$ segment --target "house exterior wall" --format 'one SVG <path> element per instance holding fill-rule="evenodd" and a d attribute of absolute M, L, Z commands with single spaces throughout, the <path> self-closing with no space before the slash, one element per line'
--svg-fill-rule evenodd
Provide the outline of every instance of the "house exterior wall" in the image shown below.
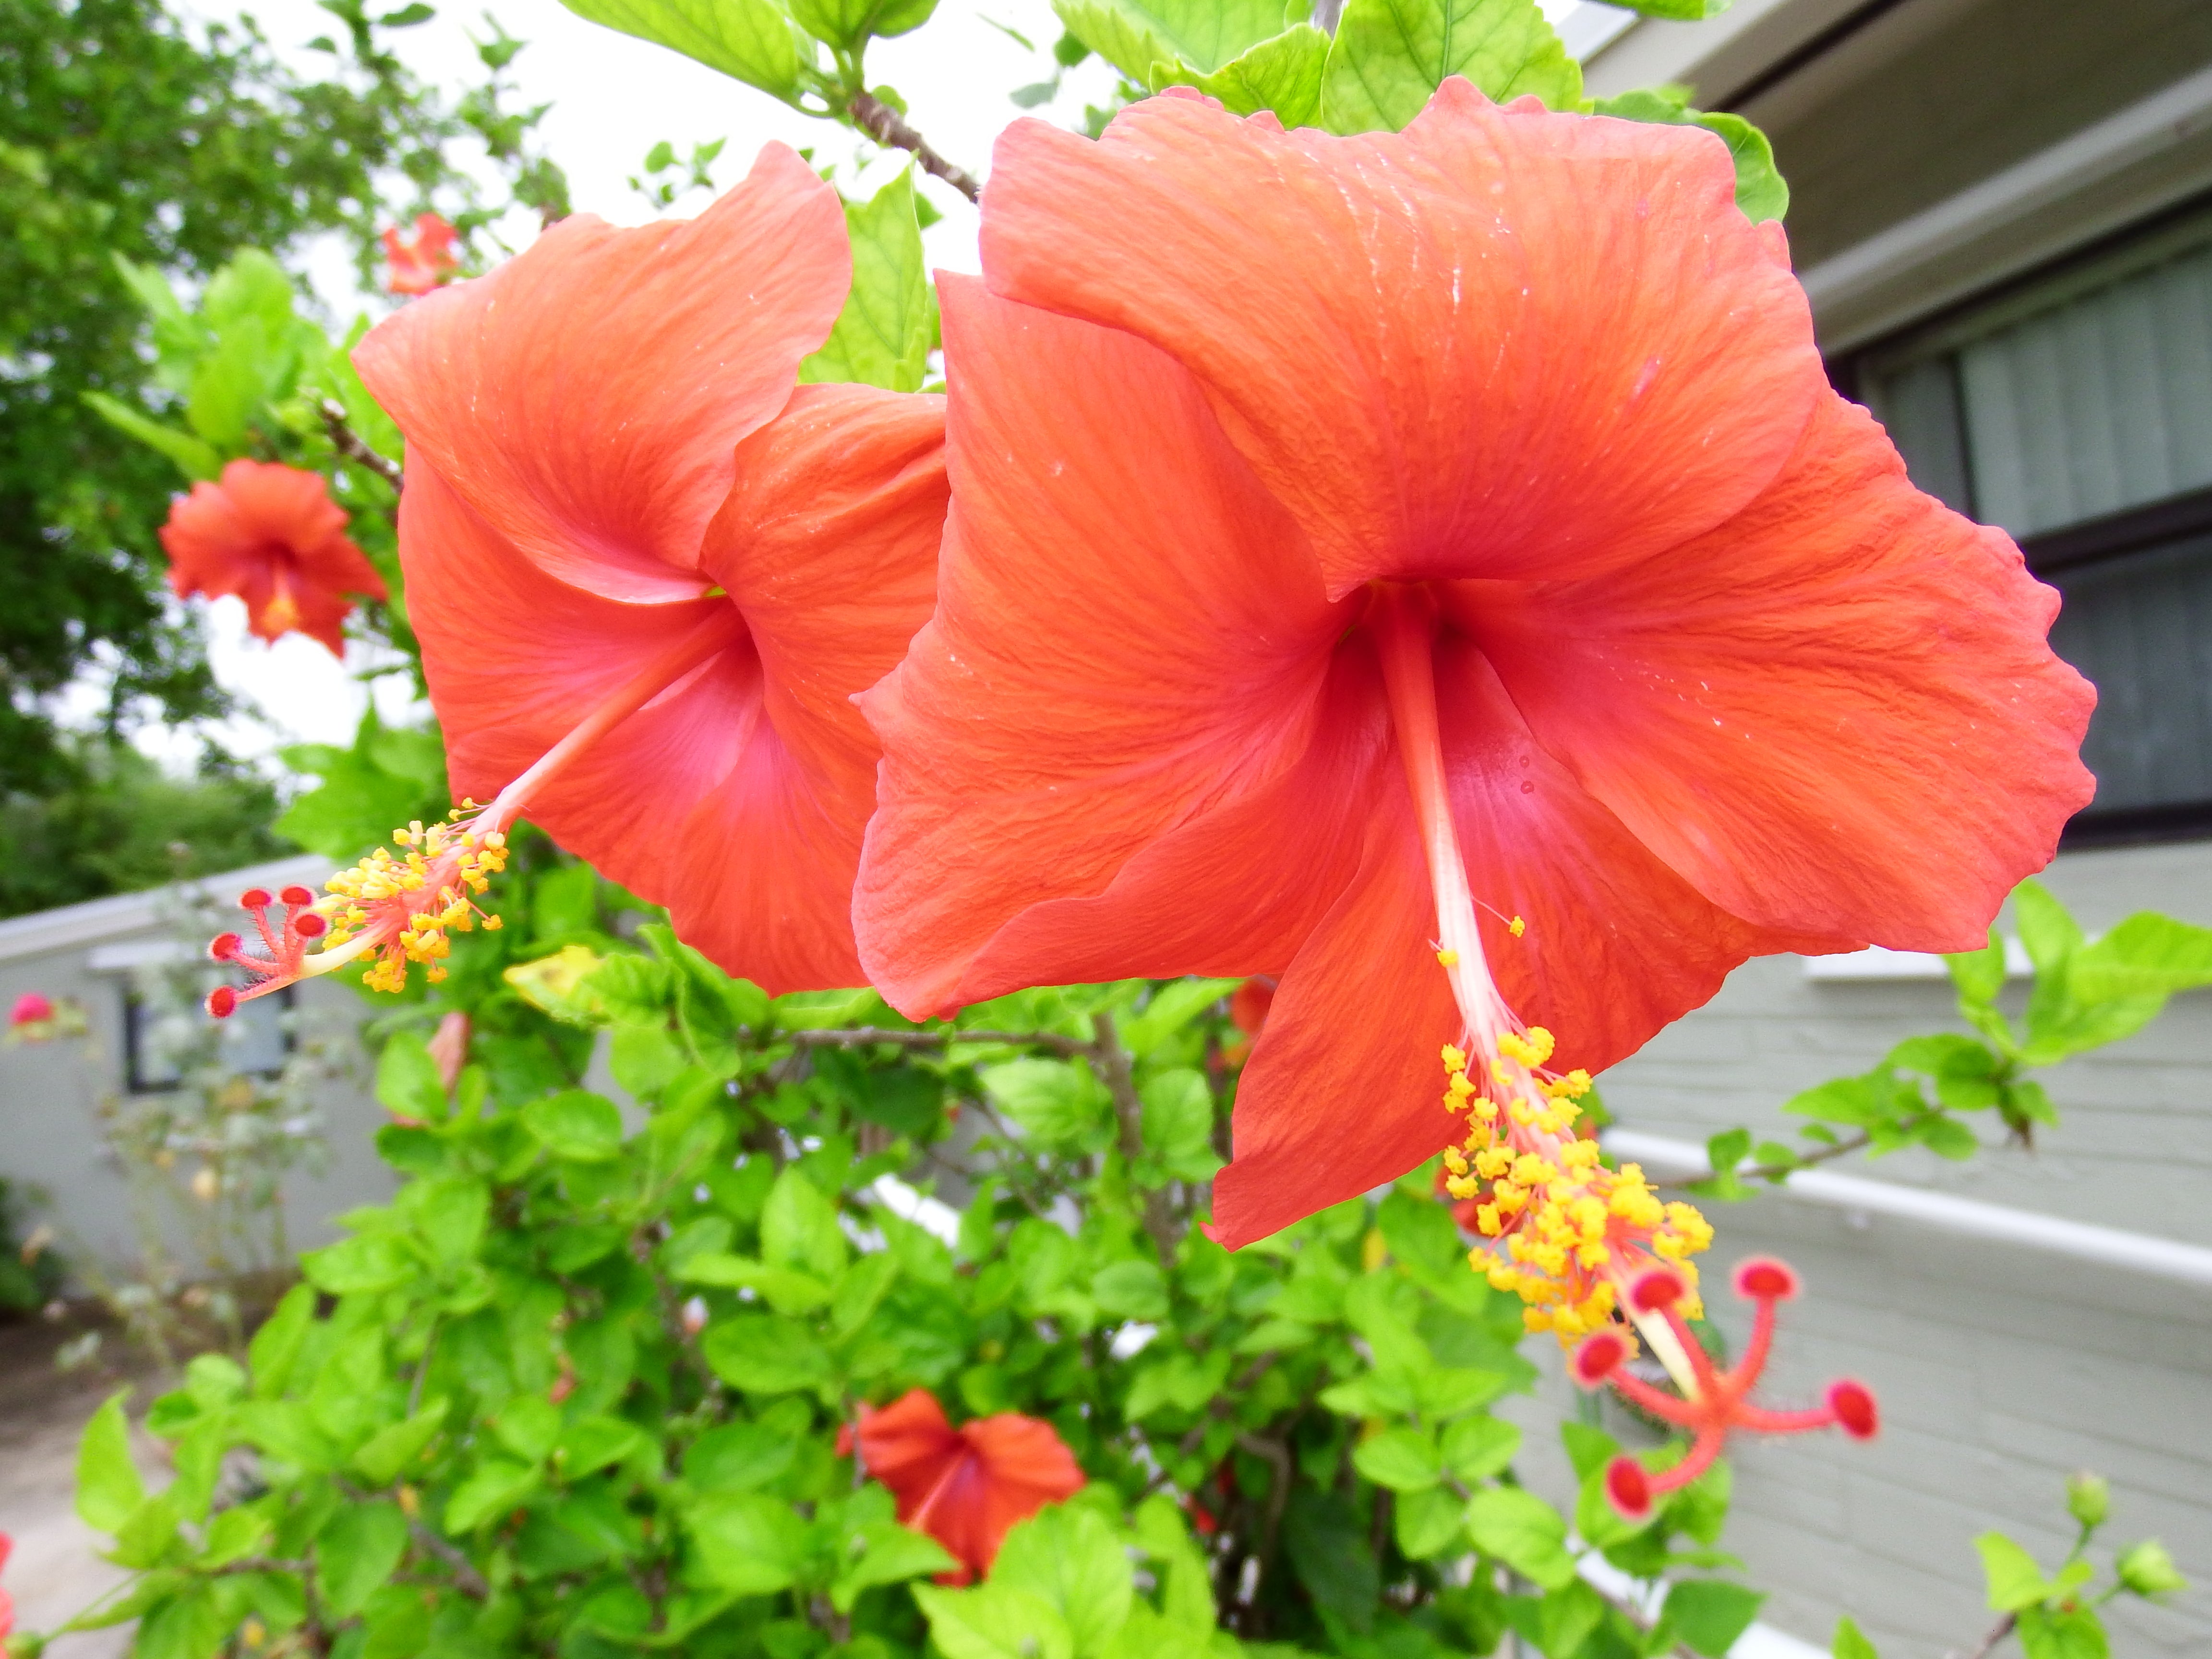
<path fill-rule="evenodd" d="M 135 944 L 156 945 L 169 939 L 155 894 L 125 896 L 0 921 L 0 1007 L 10 1007 L 25 991 L 76 1000 L 90 1017 L 91 1046 L 70 1040 L 0 1048 L 0 1176 L 45 1194 L 31 1218 L 55 1226 L 65 1252 L 109 1265 L 130 1264 L 138 1249 L 131 1195 L 120 1167 L 96 1133 L 94 1109 L 100 1098 L 125 1090 L 125 975 L 93 967 L 93 953 Z M 370 1074 L 351 1036 L 363 1013 L 358 994 L 346 986 L 311 981 L 299 988 L 296 1018 L 333 1039 L 348 1069 L 316 1089 L 326 1152 L 321 1170 L 296 1169 L 283 1185 L 287 1224 L 294 1248 L 307 1248 L 336 1237 L 332 1219 L 352 1206 L 386 1200 L 392 1189 L 392 1171 L 375 1157 L 373 1135 L 385 1116 L 372 1097 Z M 257 884 L 275 888 L 295 880 L 319 884 L 328 861 L 307 857 L 210 878 L 210 890 L 228 894 Z"/>

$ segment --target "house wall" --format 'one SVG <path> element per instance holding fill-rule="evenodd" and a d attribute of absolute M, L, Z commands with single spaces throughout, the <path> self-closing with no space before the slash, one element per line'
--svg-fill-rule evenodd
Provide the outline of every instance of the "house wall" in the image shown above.
<path fill-rule="evenodd" d="M 46 1201 L 33 1215 L 55 1225 L 65 1252 L 115 1266 L 133 1261 L 138 1250 L 131 1196 L 119 1164 L 100 1143 L 93 1112 L 100 1099 L 124 1090 L 124 975 L 92 968 L 94 951 L 170 939 L 151 895 L 130 895 L 0 921 L 0 1010 L 27 991 L 77 1000 L 90 1015 L 91 1044 L 67 1040 L 0 1048 L 0 1177 L 44 1191 Z M 370 1092 L 371 1078 L 351 1036 L 363 1012 L 356 994 L 345 986 L 310 981 L 298 988 L 297 1020 L 335 1038 L 350 1072 L 320 1085 L 316 1096 L 327 1147 L 321 1170 L 295 1169 L 283 1188 L 287 1221 L 295 1249 L 311 1247 L 336 1237 L 331 1218 L 358 1205 L 385 1201 L 392 1189 L 392 1171 L 375 1157 L 372 1138 L 385 1117 Z M 319 884 L 328 861 L 307 857 L 210 878 L 210 890 L 222 893 L 300 881 Z"/>

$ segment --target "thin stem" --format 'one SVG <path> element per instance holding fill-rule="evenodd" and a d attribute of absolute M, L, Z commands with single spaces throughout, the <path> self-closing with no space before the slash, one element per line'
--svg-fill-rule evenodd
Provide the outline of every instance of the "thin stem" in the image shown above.
<path fill-rule="evenodd" d="M 2008 1612 L 1993 1626 L 1967 1659 L 1986 1659 L 2007 1637 L 2013 1633 L 2017 1623 L 2017 1613 Z"/>
<path fill-rule="evenodd" d="M 979 201 L 981 185 L 974 176 L 936 151 L 896 109 L 869 92 L 860 91 L 852 96 L 846 111 L 854 124 L 883 146 L 903 149 L 914 155 L 924 170 L 946 182 L 972 202 Z"/>
<path fill-rule="evenodd" d="M 1142 1101 L 1134 1083 L 1132 1058 L 1119 1042 L 1117 1029 L 1110 1014 L 1101 1011 L 1091 1017 L 1096 1036 L 1088 1057 L 1113 1100 L 1122 1155 L 1129 1166 L 1133 1187 L 1136 1165 L 1143 1152 Z M 1150 1188 L 1143 1193 L 1143 1220 L 1164 1267 L 1173 1264 L 1179 1242 L 1165 1192 Z"/>
<path fill-rule="evenodd" d="M 399 465 L 374 450 L 349 427 L 346 409 L 335 399 L 325 398 L 317 408 L 333 447 L 342 454 L 378 476 L 397 494 L 403 489 L 402 470 Z"/>

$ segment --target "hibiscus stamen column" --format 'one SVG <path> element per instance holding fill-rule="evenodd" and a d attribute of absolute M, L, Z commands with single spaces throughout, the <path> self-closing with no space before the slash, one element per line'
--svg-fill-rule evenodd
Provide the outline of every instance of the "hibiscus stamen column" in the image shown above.
<path fill-rule="evenodd" d="M 1590 1079 L 1581 1069 L 1560 1074 L 1546 1067 L 1555 1045 L 1549 1030 L 1524 1025 L 1499 994 L 1482 943 L 1473 892 L 1451 811 L 1435 686 L 1436 613 L 1427 593 L 1415 586 L 1376 584 L 1367 620 L 1380 657 L 1395 733 L 1410 789 L 1437 907 L 1437 960 L 1449 978 L 1465 1029 L 1460 1043 L 1444 1046 L 1445 1109 L 1468 1117 L 1467 1135 L 1444 1155 L 1454 1198 L 1487 1197 L 1476 1209 L 1478 1231 L 1497 1243 L 1472 1256 L 1495 1287 L 1520 1294 L 1528 1328 L 1553 1330 L 1566 1343 L 1607 1324 L 1617 1310 L 1631 1319 L 1687 1398 L 1698 1396 L 1700 1370 L 1671 1322 L 1630 1295 L 1631 1285 L 1656 1267 L 1678 1273 L 1686 1292 L 1681 1313 L 1696 1317 L 1695 1270 L 1686 1258 L 1711 1243 L 1711 1229 L 1690 1205 L 1661 1202 L 1634 1164 L 1605 1170 L 1596 1144 L 1573 1133 Z"/>
<path fill-rule="evenodd" d="M 446 822 L 427 827 L 415 822 L 392 834 L 402 857 L 381 848 L 329 880 L 327 895 L 317 900 L 304 889 L 288 888 L 281 896 L 286 915 L 271 923 L 272 896 L 256 889 L 241 897 L 268 954 L 248 954 L 240 934 L 224 933 L 210 945 L 212 958 L 241 966 L 255 981 L 247 988 L 219 987 L 206 1000 L 212 1016 L 228 1018 L 239 1003 L 374 955 L 368 981 L 373 988 L 394 991 L 403 988 L 410 963 L 423 963 L 432 981 L 445 977 L 441 959 L 450 953 L 449 933 L 500 925 L 474 902 L 507 860 L 507 830 L 525 811 L 532 794 L 616 726 L 714 656 L 745 638 L 746 625 L 732 605 L 697 624 L 586 714 L 574 727 L 484 807 L 465 800 Z"/>

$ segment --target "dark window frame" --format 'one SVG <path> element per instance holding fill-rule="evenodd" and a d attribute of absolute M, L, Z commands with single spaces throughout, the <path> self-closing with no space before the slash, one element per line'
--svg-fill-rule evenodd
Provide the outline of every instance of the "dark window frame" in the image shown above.
<path fill-rule="evenodd" d="M 143 1072 L 146 1060 L 140 1023 L 147 1004 L 127 982 L 120 988 L 125 1093 L 135 1096 L 169 1093 L 184 1086 L 182 1078 L 167 1080 L 149 1079 Z M 277 1006 L 289 1014 L 296 1008 L 295 988 L 288 985 L 270 994 Z M 288 1057 L 297 1050 L 296 1033 L 288 1026 L 281 1030 L 282 1053 Z M 252 1071 L 245 1074 L 270 1079 L 281 1075 L 282 1066 Z"/>

